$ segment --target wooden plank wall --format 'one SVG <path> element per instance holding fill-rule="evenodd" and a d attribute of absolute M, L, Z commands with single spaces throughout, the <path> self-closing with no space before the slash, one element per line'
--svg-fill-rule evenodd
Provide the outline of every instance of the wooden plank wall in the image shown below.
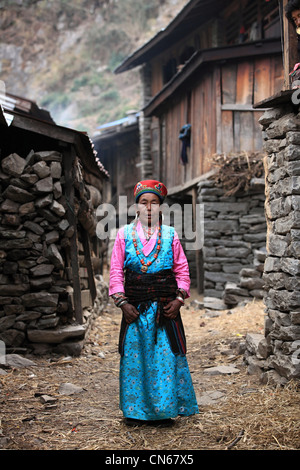
<path fill-rule="evenodd" d="M 261 112 L 257 111 L 251 111 L 252 105 L 274 94 L 282 89 L 283 79 L 282 58 L 273 56 L 275 57 L 269 57 L 249 59 L 236 63 L 229 63 L 222 66 L 221 71 L 221 119 L 222 125 L 220 130 L 221 136 L 220 140 L 221 144 L 219 151 L 229 153 L 229 152 L 250 151 L 259 151 L 262 146 L 262 137 L 261 128 L 258 122 Z"/>
<path fill-rule="evenodd" d="M 161 172 L 161 177 L 169 187 L 180 185 L 208 171 L 210 167 L 210 156 L 216 152 L 216 89 L 215 84 L 212 78 L 211 72 L 204 73 L 196 85 L 191 89 L 191 93 L 187 93 L 179 95 L 174 99 L 161 119 L 164 123 L 165 139 L 165 148 L 161 150 L 164 156 L 163 168 Z M 188 164 L 182 165 L 180 157 L 181 154 L 182 144 L 179 138 L 179 133 L 182 126 L 189 122 L 192 124 L 192 131 L 191 146 L 188 152 Z"/>
<path fill-rule="evenodd" d="M 201 70 L 191 86 L 184 92 L 178 93 L 169 105 L 163 116 L 165 139 L 160 141 L 161 152 L 164 157 L 163 165 L 159 165 L 161 169 L 160 176 L 170 188 L 187 182 L 205 173 L 211 169 L 211 158 L 214 153 L 225 153 L 245 151 L 260 151 L 262 147 L 262 132 L 258 120 L 263 111 L 253 111 L 252 105 L 274 94 L 282 89 L 283 79 L 282 60 L 280 56 L 266 57 L 249 58 L 220 65 L 215 64 L 211 69 Z M 180 128 L 190 120 L 192 127 L 192 138 L 188 164 L 183 166 L 180 162 L 181 143 L 178 138 Z M 189 106 L 188 102 L 189 96 L 190 91 L 190 113 L 188 113 Z"/>

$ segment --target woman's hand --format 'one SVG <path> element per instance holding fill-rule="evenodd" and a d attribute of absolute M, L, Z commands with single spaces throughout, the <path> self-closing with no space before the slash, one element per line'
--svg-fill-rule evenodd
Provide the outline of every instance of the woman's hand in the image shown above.
<path fill-rule="evenodd" d="M 169 319 L 175 319 L 179 313 L 180 308 L 182 305 L 182 304 L 179 300 L 175 299 L 175 300 L 169 302 L 164 308 L 164 316 L 168 318 Z"/>
<path fill-rule="evenodd" d="M 126 323 L 130 324 L 132 323 L 138 318 L 139 314 L 138 310 L 131 304 L 127 303 L 121 306 L 122 311 L 124 315 Z"/>

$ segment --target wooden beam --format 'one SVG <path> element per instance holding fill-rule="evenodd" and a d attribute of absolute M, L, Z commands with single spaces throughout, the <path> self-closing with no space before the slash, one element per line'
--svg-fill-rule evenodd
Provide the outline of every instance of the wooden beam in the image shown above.
<path fill-rule="evenodd" d="M 92 262 L 91 257 L 91 247 L 90 243 L 89 236 L 85 229 L 81 230 L 82 243 L 83 245 L 85 259 L 88 275 L 88 280 L 90 292 L 92 300 L 93 304 L 97 296 L 96 288 L 94 274 Z"/>
<path fill-rule="evenodd" d="M 292 70 L 294 66 L 298 61 L 297 38 L 296 32 L 293 26 L 288 20 L 285 15 L 285 8 L 289 0 L 283 0 L 283 32 L 284 48 L 283 52 L 284 64 L 284 86 L 283 90 L 287 90 L 291 88 L 290 83 L 290 75 L 289 75 Z"/>
<path fill-rule="evenodd" d="M 183 192 L 187 192 L 189 191 L 200 182 L 207 179 L 215 173 L 215 170 L 210 171 L 184 183 L 184 184 L 176 186 L 171 187 L 168 191 L 168 196 L 175 196 Z"/>
<path fill-rule="evenodd" d="M 81 290 L 79 270 L 78 245 L 77 240 L 77 219 L 74 210 L 74 171 L 75 151 L 73 146 L 71 146 L 63 153 L 63 158 L 65 181 L 65 194 L 68 208 L 67 213 L 67 218 L 70 225 L 74 227 L 74 232 L 70 240 L 71 253 L 70 251 L 72 275 L 73 291 L 74 312 L 76 321 L 81 325 L 83 322 L 83 316 L 81 294 Z"/>
<path fill-rule="evenodd" d="M 255 111 L 259 111 L 261 112 L 263 110 L 259 109 L 259 110 L 255 108 L 252 105 L 248 104 L 244 104 L 234 103 L 232 104 L 225 104 L 221 105 L 221 110 L 224 111 L 235 111 L 244 112 Z M 265 111 L 267 109 L 266 107 Z"/>

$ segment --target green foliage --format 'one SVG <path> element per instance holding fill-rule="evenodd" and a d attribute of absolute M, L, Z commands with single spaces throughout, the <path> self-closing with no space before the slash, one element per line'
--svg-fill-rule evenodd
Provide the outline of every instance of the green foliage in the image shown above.
<path fill-rule="evenodd" d="M 38 56 L 47 63 L 46 68 L 36 67 L 37 72 L 30 80 L 35 97 L 40 91 L 43 98 L 37 99 L 38 104 L 54 113 L 58 124 L 85 127 L 86 122 L 88 132 L 93 132 L 97 125 L 124 117 L 129 109 L 138 108 L 140 103 L 138 73 L 130 72 L 130 77 L 136 77 L 137 86 L 133 87 L 127 73 L 122 78 L 113 73 L 117 66 L 137 48 L 137 40 L 142 40 L 148 30 L 149 19 L 156 18 L 160 6 L 165 0 L 21 0 L 0 0 L 0 10 L 5 16 L 6 36 L 4 42 L 13 37 L 16 45 L 23 45 L 23 55 L 32 65 Z M 23 94 L 19 89 L 15 94 Z M 126 85 L 130 91 L 126 92 Z"/>
<path fill-rule="evenodd" d="M 71 100 L 70 96 L 66 94 L 59 91 L 58 91 L 47 94 L 41 101 L 41 105 L 45 108 L 50 107 L 55 107 L 64 108 L 68 106 L 71 102 Z"/>

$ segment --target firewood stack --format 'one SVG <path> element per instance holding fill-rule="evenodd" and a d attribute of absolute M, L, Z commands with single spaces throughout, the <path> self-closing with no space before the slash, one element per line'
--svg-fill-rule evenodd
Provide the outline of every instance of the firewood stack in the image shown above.
<path fill-rule="evenodd" d="M 74 232 L 74 226 L 70 225 L 67 216 L 69 202 L 64 194 L 64 181 L 62 155 L 56 151 L 48 151 L 36 152 L 32 151 L 25 159 L 14 153 L 2 159 L 0 173 L 1 196 L 0 204 L 0 338 L 8 348 L 21 349 L 27 347 L 31 340 L 40 343 L 60 343 L 59 336 L 68 337 L 57 333 L 59 326 L 69 328 L 72 323 L 72 307 L 69 293 L 71 289 L 69 261 L 70 239 Z M 84 335 L 84 330 L 77 325 L 79 331 L 72 330 L 70 336 Z M 51 338 L 51 331 L 57 334 Z"/>

